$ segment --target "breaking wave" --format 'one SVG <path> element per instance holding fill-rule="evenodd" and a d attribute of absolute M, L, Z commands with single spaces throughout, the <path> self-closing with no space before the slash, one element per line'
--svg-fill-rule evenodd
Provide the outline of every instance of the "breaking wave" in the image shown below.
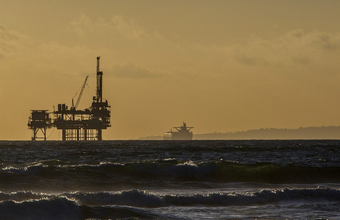
<path fill-rule="evenodd" d="M 220 160 L 212 162 L 207 162 L 195 164 L 189 161 L 185 162 L 171 160 L 162 160 L 134 162 L 124 164 L 114 163 L 104 163 L 97 165 L 52 165 L 38 164 L 22 168 L 3 168 L 0 172 L 0 177 L 6 181 L 15 180 L 17 184 L 25 180 L 31 179 L 35 181 L 38 179 L 46 181 L 51 180 L 55 181 L 67 179 L 80 179 L 89 183 L 96 181 L 108 182 L 119 179 L 129 182 L 154 179 L 161 181 L 167 181 L 171 180 L 178 181 L 230 182 L 250 182 L 273 183 L 311 183 L 332 182 L 336 183 L 340 182 L 340 167 L 314 167 L 297 165 L 293 164 L 281 165 L 270 163 L 245 164 Z"/>
<path fill-rule="evenodd" d="M 164 195 L 162 196 L 135 189 L 131 190 L 114 193 L 103 192 L 99 193 L 80 193 L 80 192 L 62 195 L 66 197 L 78 201 L 83 204 L 92 205 L 123 205 L 141 207 L 152 207 L 175 206 L 191 206 L 195 205 L 214 206 L 253 205 L 273 203 L 283 201 L 291 201 L 304 200 L 309 202 L 314 200 L 317 201 L 323 200 L 328 201 L 340 201 L 340 191 L 337 189 L 322 189 L 318 188 L 314 189 L 292 189 L 284 188 L 286 189 L 268 190 L 262 190 L 257 192 L 241 194 L 231 193 L 216 193 L 206 194 L 184 195 Z"/>
<path fill-rule="evenodd" d="M 302 189 L 286 189 L 266 190 L 261 190 L 256 192 L 234 193 L 219 193 L 184 195 L 158 195 L 134 189 L 132 190 L 116 192 L 107 192 L 85 193 L 81 192 L 65 193 L 58 195 L 52 195 L 40 194 L 29 192 L 22 192 L 10 194 L 0 193 L 0 219 L 75 219 L 98 218 L 105 218 L 110 217 L 119 218 L 120 215 L 124 216 L 140 218 L 165 218 L 167 217 L 158 216 L 143 208 L 152 208 L 172 206 L 240 206 L 259 205 L 272 204 L 280 202 L 306 202 L 310 203 L 314 201 L 320 203 L 320 201 L 329 202 L 340 202 L 340 191 L 337 189 L 326 188 Z"/>

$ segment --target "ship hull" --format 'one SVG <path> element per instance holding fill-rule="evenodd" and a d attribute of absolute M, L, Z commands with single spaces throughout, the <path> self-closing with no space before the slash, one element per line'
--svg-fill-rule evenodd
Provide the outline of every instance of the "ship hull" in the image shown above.
<path fill-rule="evenodd" d="M 172 140 L 192 140 L 193 136 L 193 133 L 191 132 L 176 132 L 172 133 L 171 141 Z"/>

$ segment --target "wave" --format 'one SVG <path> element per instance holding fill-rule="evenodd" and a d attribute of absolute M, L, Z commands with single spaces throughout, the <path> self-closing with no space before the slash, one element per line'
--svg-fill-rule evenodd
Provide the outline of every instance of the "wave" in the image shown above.
<path fill-rule="evenodd" d="M 92 218 L 99 219 L 167 219 L 175 219 L 171 216 L 164 216 L 152 213 L 152 211 L 143 209 L 137 207 L 119 206 L 112 205 L 108 206 L 97 206 L 99 205 L 91 206 L 81 204 L 73 198 L 68 198 L 64 195 L 54 196 L 45 196 L 42 198 L 36 199 L 42 195 L 26 192 L 21 192 L 22 198 L 19 198 L 19 200 L 29 197 L 36 198 L 19 202 L 15 200 L 5 201 L 0 201 L 0 219 L 31 220 L 40 219 L 53 220 L 57 220 L 61 219 L 66 220 L 88 219 Z M 17 193 L 7 194 L 7 198 L 17 197 Z M 100 194 L 98 194 L 96 200 L 100 199 Z M 0 194 L 3 196 L 6 194 L 2 193 Z M 134 200 L 139 198 L 130 198 Z M 124 194 L 122 194 L 123 198 Z"/>
<path fill-rule="evenodd" d="M 0 186 L 4 185 L 8 186 L 12 183 L 18 185 L 33 183 L 37 184 L 46 182 L 50 184 L 52 180 L 57 186 L 59 181 L 67 180 L 71 183 L 75 181 L 81 181 L 91 185 L 91 183 L 112 184 L 110 183 L 122 181 L 132 183 L 138 181 L 150 181 L 150 179 L 157 179 L 157 181 L 174 181 L 179 182 L 183 181 L 212 182 L 220 182 L 224 183 L 233 182 L 248 182 L 271 183 L 323 183 L 327 182 L 340 183 L 340 167 L 319 167 L 301 166 L 293 164 L 281 165 L 270 163 L 243 164 L 241 163 L 221 160 L 210 162 L 196 164 L 190 161 L 183 162 L 173 159 L 167 160 L 159 160 L 136 162 L 123 164 L 113 163 L 105 163 L 97 165 L 47 165 L 37 164 L 23 168 L 5 168 L 0 171 Z"/>
<path fill-rule="evenodd" d="M 5 201 L 0 203 L 0 219 L 15 219 L 19 220 L 24 219 L 70 219 L 82 219 L 82 212 L 79 206 L 73 201 L 69 200 L 65 198 L 55 198 L 50 200 L 44 199 L 40 200 L 19 202 L 9 201 Z"/>
<path fill-rule="evenodd" d="M 57 195 L 49 195 L 30 192 L 11 193 L 11 194 L 2 193 L 0 204 L 0 213 L 4 214 L 8 210 L 19 209 L 23 211 L 37 207 L 45 208 L 41 210 L 48 210 L 54 212 L 58 210 L 65 210 L 65 213 L 74 213 L 78 215 L 80 211 L 78 208 L 82 206 L 119 206 L 142 207 L 153 208 L 157 207 L 176 206 L 242 206 L 268 204 L 287 201 L 292 202 L 296 201 L 317 202 L 323 201 L 328 202 L 340 202 L 340 190 L 331 188 L 314 188 L 298 189 L 282 188 L 284 189 L 266 190 L 262 190 L 254 192 L 233 193 L 212 193 L 208 194 L 176 195 L 172 194 L 164 195 L 159 195 L 140 190 L 134 189 L 125 191 L 111 192 L 99 192 L 89 193 L 81 192 L 65 193 Z M 7 194 L 7 199 L 2 196 Z"/>
<path fill-rule="evenodd" d="M 134 189 L 132 190 L 115 193 L 81 193 L 81 192 L 69 194 L 63 194 L 63 196 L 74 199 L 82 203 L 93 205 L 124 205 L 142 207 L 150 207 L 179 206 L 194 206 L 198 205 L 209 206 L 229 206 L 252 205 L 257 205 L 273 203 L 284 201 L 299 201 L 301 200 L 310 202 L 315 201 L 331 201 L 340 202 L 340 191 L 336 189 L 319 189 L 321 188 L 313 189 L 292 189 L 284 188 L 286 189 L 268 190 L 263 190 L 253 193 L 246 193 L 242 194 L 232 193 L 216 193 L 206 194 L 184 195 L 167 195 L 161 196 Z"/>
<path fill-rule="evenodd" d="M 293 189 L 284 188 L 286 189 L 266 190 L 261 190 L 256 192 L 230 193 L 219 193 L 184 195 L 176 195 L 172 194 L 160 195 L 134 189 L 126 191 L 112 192 L 100 192 L 88 193 L 82 192 L 64 193 L 57 195 L 50 195 L 30 192 L 0 193 L 0 219 L 14 219 L 18 220 L 43 219 L 51 220 L 60 219 L 68 220 L 87 219 L 174 219 L 177 217 L 172 214 L 156 211 L 161 207 L 176 209 L 176 207 L 196 207 L 200 208 L 244 206 L 254 206 L 278 204 L 282 202 L 292 204 L 313 204 L 318 205 L 334 203 L 332 204 L 340 204 L 340 193 L 339 189 L 325 188 Z"/>

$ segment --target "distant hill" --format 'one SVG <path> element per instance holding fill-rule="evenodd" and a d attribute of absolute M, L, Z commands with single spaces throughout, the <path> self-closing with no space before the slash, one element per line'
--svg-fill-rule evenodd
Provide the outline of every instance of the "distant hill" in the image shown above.
<path fill-rule="evenodd" d="M 230 132 L 223 133 L 219 132 L 202 134 L 195 134 L 194 132 L 193 139 L 196 140 L 222 140 L 245 139 L 340 139 L 340 126 L 323 126 L 321 127 L 302 127 L 295 129 L 287 129 L 267 128 L 255 129 L 246 131 Z M 161 140 L 164 138 L 161 136 L 149 136 L 147 137 L 139 138 L 139 140 Z"/>
<path fill-rule="evenodd" d="M 326 126 L 328 127 L 322 126 L 324 127 L 307 127 L 295 129 L 288 129 L 266 128 L 256 129 L 245 131 L 234 132 L 220 133 L 196 134 L 194 134 L 194 139 L 205 140 L 209 139 L 213 140 L 222 139 L 340 139 L 340 126 Z"/>

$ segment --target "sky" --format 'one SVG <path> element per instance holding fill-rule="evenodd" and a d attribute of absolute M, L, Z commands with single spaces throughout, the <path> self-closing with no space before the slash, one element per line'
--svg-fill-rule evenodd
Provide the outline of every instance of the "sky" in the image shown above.
<path fill-rule="evenodd" d="M 31 110 L 53 110 L 60 102 L 69 105 L 88 75 L 88 82 L 78 108 L 84 109 L 90 106 L 96 89 L 96 57 L 101 56 L 100 63 L 103 74 L 103 96 L 111 106 L 111 127 L 103 132 L 103 140 L 134 139 L 145 136 L 160 135 L 185 121 L 188 126 L 192 126 L 194 134 L 239 131 L 262 128 L 294 128 L 312 126 L 340 126 L 340 0 L 286 0 L 282 1 L 264 0 L 173 0 L 169 1 L 149 0 L 50 0 L 0 0 L 0 99 L 1 105 L 0 123 L 1 127 L 0 140 L 29 140 L 33 132 L 26 127 Z M 62 133 L 58 130 L 48 130 L 49 139 L 60 139 Z"/>

